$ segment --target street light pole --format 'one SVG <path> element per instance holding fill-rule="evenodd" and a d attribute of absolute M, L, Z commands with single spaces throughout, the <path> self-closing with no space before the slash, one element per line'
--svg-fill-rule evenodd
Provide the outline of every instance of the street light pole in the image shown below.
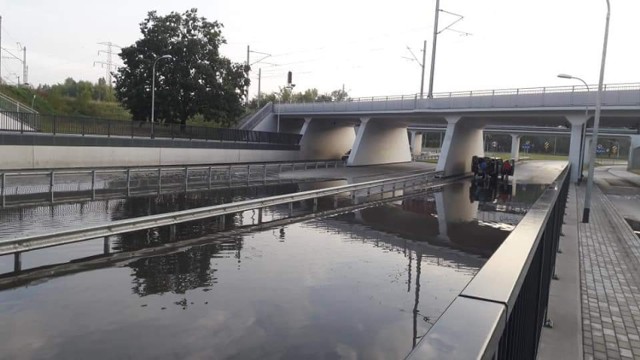
<path fill-rule="evenodd" d="M 152 94 L 151 115 L 151 137 L 153 140 L 154 136 L 154 125 L 155 103 L 155 70 L 157 62 L 162 59 L 172 59 L 172 55 L 163 55 L 163 56 L 156 58 L 156 59 L 153 64 L 152 69 Z"/>
<path fill-rule="evenodd" d="M 584 143 L 586 136 L 586 130 L 588 119 L 589 106 L 588 105 L 588 98 L 585 107 L 585 116 L 587 119 L 582 127 L 581 139 L 580 143 L 579 158 L 580 174 L 578 178 L 578 183 L 579 185 L 583 178 L 583 173 L 582 168 L 584 160 Z M 579 81 L 583 83 L 587 90 L 588 94 L 590 94 L 590 88 L 588 84 L 581 78 L 566 74 L 560 74 L 556 77 L 567 79 L 574 79 Z"/>
<path fill-rule="evenodd" d="M 609 0 L 606 0 L 607 6 L 607 11 L 603 46 L 600 73 L 599 77 L 598 90 L 596 96 L 596 105 L 593 130 L 592 141 L 590 148 L 590 158 L 586 193 L 585 198 L 582 223 L 588 223 L 589 221 L 591 198 L 593 184 L 594 170 L 596 153 L 596 149 L 598 138 L 599 123 L 601 114 L 601 99 L 604 77 L 609 28 L 610 16 L 610 4 Z"/>

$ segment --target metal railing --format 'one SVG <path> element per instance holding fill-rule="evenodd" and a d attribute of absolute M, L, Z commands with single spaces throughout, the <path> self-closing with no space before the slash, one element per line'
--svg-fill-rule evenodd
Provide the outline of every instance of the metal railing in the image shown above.
<path fill-rule="evenodd" d="M 225 219 L 224 215 L 238 213 L 251 210 L 258 210 L 258 223 L 262 223 L 263 210 L 269 207 L 288 204 L 290 215 L 293 210 L 293 203 L 312 200 L 314 212 L 317 208 L 319 198 L 348 193 L 354 199 L 357 195 L 364 196 L 370 196 L 374 193 L 383 195 L 387 193 L 410 189 L 424 185 L 440 178 L 443 173 L 435 172 L 425 172 L 425 173 L 334 187 L 328 188 L 242 201 L 168 213 L 114 221 L 107 224 L 69 230 L 48 234 L 35 235 L 0 241 L 0 255 L 15 254 L 15 263 L 20 265 L 20 253 L 33 250 L 110 236 L 128 232 L 216 217 L 220 217 L 221 222 Z M 334 204 L 337 208 L 337 198 L 334 198 Z"/>
<path fill-rule="evenodd" d="M 547 321 L 547 311 L 550 283 L 553 276 L 569 186 L 569 164 L 532 206 L 522 220 L 461 293 L 450 305 L 409 355 L 407 359 L 535 359 L 542 328 Z"/>
<path fill-rule="evenodd" d="M 83 117 L 47 115 L 19 112 L 0 111 L 0 131 L 27 133 L 66 134 L 85 136 L 94 136 L 138 138 L 160 138 L 217 141 L 298 145 L 301 138 L 299 134 L 278 133 L 224 128 L 201 127 L 171 123 L 157 124 L 152 128 L 150 122 L 144 122 Z"/>
<path fill-rule="evenodd" d="M 334 112 L 396 111 L 425 110 L 484 108 L 524 108 L 576 106 L 594 105 L 596 92 L 587 90 L 585 86 L 553 86 L 549 87 L 521 88 L 489 90 L 477 90 L 436 93 L 432 99 L 420 98 L 417 94 L 352 98 L 338 102 L 313 102 L 293 104 L 279 104 L 274 106 L 274 111 L 282 114 L 293 113 Z M 627 83 L 623 84 L 605 84 L 602 100 L 603 106 L 640 106 L 640 83 Z"/>
<path fill-rule="evenodd" d="M 345 163 L 341 160 L 233 164 L 225 165 L 194 165 L 154 167 L 142 167 L 87 169 L 56 169 L 24 171 L 10 171 L 0 172 L 0 204 L 2 208 L 27 203 L 47 201 L 54 204 L 57 200 L 74 199 L 81 195 L 88 197 L 92 200 L 114 195 L 131 196 L 137 194 L 143 194 L 198 190 L 263 183 L 270 179 L 277 178 L 280 173 L 287 171 L 301 171 L 311 169 L 344 167 Z"/>
<path fill-rule="evenodd" d="M 247 116 L 239 121 L 236 128 L 241 129 L 251 129 L 255 127 L 259 121 L 269 114 L 273 112 L 273 102 L 268 102 L 267 104 L 257 111 Z"/>
<path fill-rule="evenodd" d="M 0 94 L 0 110 L 20 112 L 36 114 L 39 113 L 34 109 L 25 105 L 14 99 L 1 93 Z"/>

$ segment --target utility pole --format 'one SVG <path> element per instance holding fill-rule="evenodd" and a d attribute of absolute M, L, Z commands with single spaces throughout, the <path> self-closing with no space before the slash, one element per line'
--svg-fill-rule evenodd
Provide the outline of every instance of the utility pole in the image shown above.
<path fill-rule="evenodd" d="M 423 98 L 424 88 L 425 63 L 426 59 L 426 47 L 427 43 L 424 39 L 423 46 L 423 50 L 422 62 L 420 62 L 413 52 L 409 46 L 407 46 L 407 48 L 411 54 L 413 58 L 403 57 L 406 59 L 414 61 L 420 66 L 422 71 L 421 74 L 420 96 L 421 100 Z"/>
<path fill-rule="evenodd" d="M 26 46 L 23 46 L 23 82 L 25 85 L 28 84 L 28 70 L 26 56 Z"/>
<path fill-rule="evenodd" d="M 257 107 L 260 108 L 261 92 L 261 68 L 259 68 L 258 77 L 258 92 L 257 103 Z"/>
<path fill-rule="evenodd" d="M 102 66 L 106 67 L 106 80 L 109 87 L 112 88 L 112 71 L 116 67 L 113 61 L 113 53 L 114 55 L 113 49 L 114 47 L 121 48 L 121 47 L 109 41 L 107 42 L 101 42 L 97 44 L 101 45 L 106 46 L 107 50 L 99 50 L 97 55 L 101 55 L 103 52 L 107 57 L 106 62 L 102 61 L 94 61 L 94 65 L 99 64 Z"/>
<path fill-rule="evenodd" d="M 264 60 L 272 56 L 271 54 L 255 51 L 250 50 L 250 46 L 248 44 L 247 46 L 247 56 L 246 65 L 248 68 L 247 72 L 247 76 L 251 75 L 250 74 L 250 67 L 255 64 L 260 63 Z M 256 61 L 252 62 L 251 64 L 250 58 L 250 54 L 252 53 L 262 55 L 262 57 Z M 246 105 L 248 105 L 250 100 L 249 99 L 249 90 L 250 86 L 251 85 L 247 86 L 247 90 Z M 259 72 L 259 88 L 260 86 L 260 80 L 261 82 L 260 73 L 260 69 Z M 272 64 L 267 63 L 265 64 L 273 65 L 275 64 Z M 258 95 L 259 97 L 260 95 L 260 90 Z"/>
<path fill-rule="evenodd" d="M 437 44 L 437 36 L 446 30 L 448 30 L 459 33 L 461 35 L 468 36 L 472 34 L 466 32 L 453 29 L 451 27 L 465 18 L 461 15 L 440 9 L 440 0 L 436 0 L 433 37 L 432 44 L 431 64 L 430 71 L 430 76 L 429 89 L 427 97 L 429 98 L 433 98 L 433 89 L 435 68 L 435 64 Z M 438 31 L 439 15 L 440 12 L 455 16 L 457 19 L 452 22 L 442 30 Z"/>
<path fill-rule="evenodd" d="M 439 6 L 440 0 L 436 0 L 435 11 L 434 28 L 432 42 L 431 67 L 430 65 L 430 77 L 428 94 L 427 98 L 433 98 L 433 90 L 434 74 L 435 66 L 436 50 L 438 30 L 438 25 L 440 8 Z"/>

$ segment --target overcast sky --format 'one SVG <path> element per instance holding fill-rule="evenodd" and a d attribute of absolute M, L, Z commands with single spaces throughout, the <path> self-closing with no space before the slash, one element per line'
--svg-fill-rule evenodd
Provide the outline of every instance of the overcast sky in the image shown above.
<path fill-rule="evenodd" d="M 419 92 L 420 66 L 402 57 L 411 57 L 407 45 L 421 58 L 422 41 L 427 40 L 427 64 L 430 60 L 435 0 L 356 1 L 348 0 L 303 1 L 299 0 L 206 0 L 121 0 L 101 1 L 79 0 L 0 0 L 0 14 L 2 18 L 2 47 L 18 55 L 17 42 L 26 45 L 30 84 L 62 82 L 66 77 L 95 81 L 106 72 L 92 62 L 106 60 L 105 55 L 99 56 L 100 42 L 110 41 L 121 46 L 129 46 L 140 37 L 139 24 L 151 9 L 163 14 L 195 7 L 201 16 L 224 23 L 223 34 L 228 43 L 221 52 L 236 62 L 245 62 L 247 44 L 253 50 L 274 55 L 265 61 L 278 65 L 259 64 L 253 65 L 251 95 L 256 95 L 258 66 L 263 69 L 262 91 L 275 91 L 286 82 L 286 71 L 293 71 L 296 90 L 317 87 L 321 93 L 343 87 L 353 96 L 409 94 Z M 453 28 L 473 34 L 469 37 L 446 31 L 439 35 L 434 92 L 574 84 L 571 80 L 556 79 L 556 75 L 562 72 L 583 77 L 588 83 L 597 83 L 602 46 L 606 8 L 606 0 L 441 0 L 441 9 L 464 15 L 464 19 Z M 612 13 L 605 83 L 640 82 L 640 0 L 612 0 Z M 2 58 L 2 78 L 16 82 L 22 71 L 19 61 Z M 440 13 L 441 29 L 454 20 L 453 16 Z M 429 81 L 427 68 L 425 90 Z M 253 60 L 259 59 L 257 54 L 252 54 Z"/>

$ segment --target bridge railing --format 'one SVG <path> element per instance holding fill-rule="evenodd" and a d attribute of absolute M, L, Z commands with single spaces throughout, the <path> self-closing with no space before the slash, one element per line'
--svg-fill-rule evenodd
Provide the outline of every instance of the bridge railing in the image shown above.
<path fill-rule="evenodd" d="M 20 112 L 30 113 L 37 114 L 38 112 L 30 107 L 25 105 L 10 97 L 0 93 L 0 110 Z"/>
<path fill-rule="evenodd" d="M 550 283 L 554 274 L 555 263 L 569 186 L 569 164 L 545 191 L 529 210 L 522 220 L 461 293 L 450 305 L 412 351 L 407 359 L 535 359 L 542 328 L 546 321 Z"/>
<path fill-rule="evenodd" d="M 597 85 L 590 85 L 589 90 L 583 85 L 577 86 L 563 86 L 464 91 L 436 93 L 432 99 L 420 98 L 417 94 L 350 98 L 344 101 L 336 102 L 315 102 L 292 104 L 283 104 L 275 105 L 276 110 L 282 113 L 315 112 L 355 112 L 378 111 L 394 111 L 426 109 L 501 108 L 553 107 L 574 106 L 591 106 L 595 105 Z M 602 104 L 606 106 L 640 106 L 640 83 L 624 83 L 622 84 L 608 84 L 604 85 Z"/>
<path fill-rule="evenodd" d="M 6 132 L 59 134 L 89 136 L 144 138 L 153 138 L 226 141 L 231 142 L 264 143 L 292 145 L 298 145 L 301 137 L 299 134 L 292 134 L 221 128 L 191 126 L 172 123 L 154 124 L 153 131 L 150 122 L 129 121 L 87 117 L 47 115 L 17 112 L 0 111 L 0 131 Z"/>

